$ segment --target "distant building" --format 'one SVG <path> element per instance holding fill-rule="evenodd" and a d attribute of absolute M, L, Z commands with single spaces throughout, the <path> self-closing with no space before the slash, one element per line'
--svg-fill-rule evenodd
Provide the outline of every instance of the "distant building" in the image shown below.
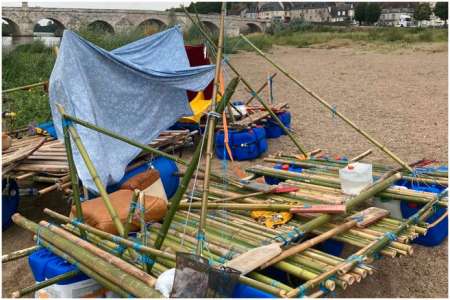
<path fill-rule="evenodd" d="M 258 2 L 253 5 L 242 10 L 240 15 L 243 17 L 264 19 L 287 22 L 293 19 L 299 19 L 308 22 L 320 23 L 323 22 L 345 22 L 352 21 L 354 16 L 354 7 L 353 3 L 347 2 L 267 2 Z"/>
<path fill-rule="evenodd" d="M 334 5 L 332 4 L 328 6 L 328 7 L 330 14 L 330 22 L 349 22 L 353 20 L 354 18 L 354 3 L 336 2 Z"/>
<path fill-rule="evenodd" d="M 298 19 L 303 20 L 309 22 L 329 22 L 331 18 L 330 13 L 329 4 L 325 2 L 292 2 L 290 8 L 290 19 Z"/>
<path fill-rule="evenodd" d="M 285 10 L 283 6 L 280 2 L 264 2 L 259 6 L 258 11 L 257 18 L 262 19 L 264 19 L 276 21 L 284 21 L 286 15 Z"/>
<path fill-rule="evenodd" d="M 382 2 L 381 5 L 382 9 L 378 24 L 384 26 L 398 26 L 399 22 L 400 22 L 401 16 L 408 15 L 413 17 L 415 8 L 418 2 Z"/>

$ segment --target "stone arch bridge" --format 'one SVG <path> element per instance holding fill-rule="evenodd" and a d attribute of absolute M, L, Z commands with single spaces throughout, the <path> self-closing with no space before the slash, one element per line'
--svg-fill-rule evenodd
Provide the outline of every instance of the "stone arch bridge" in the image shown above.
<path fill-rule="evenodd" d="M 111 32 L 116 32 L 133 29 L 142 26 L 150 25 L 155 26 L 159 29 L 176 24 L 180 24 L 185 31 L 193 25 L 184 13 L 176 13 L 164 11 L 141 10 L 105 9 L 60 8 L 49 8 L 21 6 L 23 7 L 2 7 L 2 19 L 8 22 L 13 36 L 32 36 L 36 24 L 43 19 L 51 19 L 57 26 L 56 35 L 60 35 L 64 29 L 76 30 L 84 26 L 99 25 Z M 225 33 L 229 36 L 235 36 L 243 33 L 264 32 L 269 25 L 269 21 L 264 21 L 242 18 L 238 16 L 226 16 L 225 21 Z M 219 14 L 199 15 L 203 24 L 211 31 L 218 31 L 219 23 Z"/>

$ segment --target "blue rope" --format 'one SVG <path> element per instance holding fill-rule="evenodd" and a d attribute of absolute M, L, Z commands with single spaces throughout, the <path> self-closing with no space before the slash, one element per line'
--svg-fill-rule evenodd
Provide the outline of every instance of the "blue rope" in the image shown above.
<path fill-rule="evenodd" d="M 364 256 L 360 255 L 353 255 L 349 256 L 346 260 L 347 262 L 351 262 L 356 261 L 358 265 L 362 263 L 364 259 Z"/>
<path fill-rule="evenodd" d="M 306 289 L 302 284 L 299 288 L 299 292 L 298 294 L 299 298 L 304 298 L 305 296 Z"/>
<path fill-rule="evenodd" d="M 383 235 L 385 236 L 391 241 L 395 241 L 397 239 L 397 235 L 393 232 L 387 232 Z"/>
<path fill-rule="evenodd" d="M 334 120 L 336 116 L 336 114 L 337 110 L 336 112 L 337 107 L 338 106 L 334 105 L 332 107 L 332 116 Z"/>
<path fill-rule="evenodd" d="M 198 232 L 196 236 L 196 239 L 199 241 L 204 241 L 206 240 L 205 237 L 204 233 L 202 232 Z"/>
<path fill-rule="evenodd" d="M 64 127 L 68 127 L 73 125 L 73 124 L 72 120 L 65 118 L 63 118 L 62 121 L 62 126 Z"/>
<path fill-rule="evenodd" d="M 381 258 L 381 256 L 379 252 L 376 252 L 372 254 L 372 257 L 376 260 L 382 259 Z"/>

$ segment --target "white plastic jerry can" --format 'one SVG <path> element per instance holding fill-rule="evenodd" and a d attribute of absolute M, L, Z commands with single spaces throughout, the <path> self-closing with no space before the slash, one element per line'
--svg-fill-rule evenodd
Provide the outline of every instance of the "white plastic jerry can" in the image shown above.
<path fill-rule="evenodd" d="M 373 183 L 372 169 L 372 165 L 370 164 L 356 162 L 348 164 L 345 168 L 339 169 L 339 174 L 342 193 L 349 195 L 356 195 L 360 193 L 362 189 Z"/>

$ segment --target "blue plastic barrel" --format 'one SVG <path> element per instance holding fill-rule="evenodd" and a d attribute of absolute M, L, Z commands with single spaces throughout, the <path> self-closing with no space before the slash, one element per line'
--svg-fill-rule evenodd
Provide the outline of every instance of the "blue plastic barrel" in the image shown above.
<path fill-rule="evenodd" d="M 40 282 L 53 277 L 72 271 L 77 268 L 63 259 L 44 248 L 42 248 L 32 253 L 28 258 L 29 265 L 35 279 L 35 280 Z M 61 281 L 58 284 L 64 285 L 88 279 L 89 277 L 82 273 L 80 273 L 74 277 Z"/>
<path fill-rule="evenodd" d="M 241 283 L 238 283 L 235 288 L 232 295 L 232 298 L 276 298 L 275 296 L 252 287 Z"/>
<path fill-rule="evenodd" d="M 36 127 L 40 128 L 46 131 L 51 136 L 56 139 L 57 137 L 55 126 L 54 127 L 53 121 L 48 121 L 50 122 L 42 123 L 38 124 Z"/>
<path fill-rule="evenodd" d="M 442 243 L 448 235 L 448 219 L 447 217 L 436 225 L 428 230 L 426 236 L 421 236 L 413 241 L 413 242 L 421 245 L 430 247 L 438 245 Z M 396 182 L 397 185 L 402 185 L 414 190 L 435 193 L 439 193 L 443 191 L 445 187 L 439 185 L 433 184 L 424 184 L 403 180 Z M 411 216 L 417 212 L 423 205 L 418 204 L 405 201 L 401 201 L 400 206 L 401 212 L 403 217 L 407 218 Z M 447 208 L 441 207 L 431 216 L 425 221 L 431 224 L 439 218 L 446 212 Z"/>
<path fill-rule="evenodd" d="M 301 173 L 303 169 L 301 167 L 293 165 L 286 165 L 278 164 L 273 167 L 274 169 L 290 171 L 290 172 L 294 172 Z M 272 185 L 276 185 L 285 180 L 270 176 L 264 176 L 265 182 L 268 184 Z"/>
<path fill-rule="evenodd" d="M 267 151 L 268 147 L 264 128 L 260 127 L 256 127 L 249 130 L 230 130 L 228 133 L 229 144 L 234 160 L 241 161 L 254 159 L 258 157 L 263 153 Z M 226 150 L 224 140 L 225 135 L 223 131 L 219 131 L 216 135 L 215 142 L 215 152 L 218 158 L 230 160 L 228 153 Z"/>
<path fill-rule="evenodd" d="M 168 198 L 172 197 L 175 193 L 179 185 L 179 180 L 180 182 L 179 176 L 175 175 L 179 170 L 175 162 L 167 158 L 163 157 L 157 157 L 151 161 L 150 165 L 159 171 L 160 175 L 166 194 Z"/>
<path fill-rule="evenodd" d="M 135 176 L 146 171 L 151 168 L 157 169 L 159 171 L 161 180 L 168 199 L 176 192 L 179 184 L 179 176 L 174 175 L 179 170 L 175 162 L 167 158 L 163 157 L 158 157 L 150 161 L 128 171 L 124 175 L 121 180 L 117 183 L 107 186 L 107 192 L 110 193 L 117 191 L 123 183 Z M 90 198 L 96 197 L 96 195 L 91 194 Z"/>
<path fill-rule="evenodd" d="M 46 267 L 45 272 L 45 277 L 48 279 L 77 269 L 75 266 L 69 263 L 60 257 L 55 255 L 56 259 L 49 260 Z M 69 284 L 89 279 L 89 277 L 83 273 L 81 273 L 73 277 L 65 280 L 63 280 L 58 282 L 58 284 L 63 285 Z"/>
<path fill-rule="evenodd" d="M 329 239 L 315 246 L 316 249 L 331 255 L 338 257 L 341 255 L 344 247 L 344 243 L 342 242 L 341 242 L 335 240 Z"/>
<path fill-rule="evenodd" d="M 265 125 L 264 126 L 267 138 L 277 138 L 285 134 L 281 127 L 280 127 L 276 121 L 271 118 L 265 123 Z M 291 118 L 291 116 L 290 112 L 285 112 L 277 114 L 278 117 L 285 127 L 290 128 Z"/>
<path fill-rule="evenodd" d="M 6 180 L 8 179 L 2 179 L 2 190 L 3 188 L 2 195 L 2 230 L 5 230 L 12 225 L 11 217 L 15 212 L 16 214 L 19 203 L 20 198 L 19 189 L 18 185 L 16 181 L 12 179 Z"/>

